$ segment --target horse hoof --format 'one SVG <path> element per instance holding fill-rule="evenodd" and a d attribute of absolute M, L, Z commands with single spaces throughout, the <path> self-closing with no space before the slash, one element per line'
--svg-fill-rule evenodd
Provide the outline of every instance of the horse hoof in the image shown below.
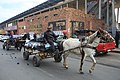
<path fill-rule="evenodd" d="M 92 70 L 89 70 L 89 73 L 92 73 Z"/>
<path fill-rule="evenodd" d="M 80 74 L 84 74 L 84 72 L 80 72 Z"/>
<path fill-rule="evenodd" d="M 68 69 L 68 66 L 67 66 L 64 64 L 63 63 L 64 68 Z"/>
<path fill-rule="evenodd" d="M 67 69 L 68 69 L 68 66 L 64 67 Z"/>
<path fill-rule="evenodd" d="M 79 70 L 80 74 L 84 74 L 85 73 L 81 70 Z"/>

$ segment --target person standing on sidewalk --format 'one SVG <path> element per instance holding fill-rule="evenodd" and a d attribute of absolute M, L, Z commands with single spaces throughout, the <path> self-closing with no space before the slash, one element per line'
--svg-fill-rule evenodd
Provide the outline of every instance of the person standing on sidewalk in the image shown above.
<path fill-rule="evenodd" d="M 116 48 L 119 48 L 119 41 L 120 35 L 119 31 L 116 31 L 115 40 L 116 44 Z"/>

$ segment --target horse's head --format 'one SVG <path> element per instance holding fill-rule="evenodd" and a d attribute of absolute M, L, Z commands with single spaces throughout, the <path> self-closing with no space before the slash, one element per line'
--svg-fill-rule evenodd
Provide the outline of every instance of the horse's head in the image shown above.
<path fill-rule="evenodd" d="M 102 36 L 100 32 L 99 31 L 98 29 L 97 31 L 92 34 L 89 36 L 88 37 L 88 43 L 90 43 L 90 44 L 94 42 L 94 41 L 98 41 L 98 43 L 101 36 Z"/>
<path fill-rule="evenodd" d="M 102 36 L 100 32 L 98 30 L 96 36 L 96 37 L 100 38 Z"/>

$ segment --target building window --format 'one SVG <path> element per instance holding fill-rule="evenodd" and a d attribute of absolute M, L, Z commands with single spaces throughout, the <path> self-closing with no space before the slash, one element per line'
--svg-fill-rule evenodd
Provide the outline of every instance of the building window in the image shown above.
<path fill-rule="evenodd" d="M 23 22 L 25 20 L 21 19 L 20 18 L 19 22 Z"/>
<path fill-rule="evenodd" d="M 42 19 L 40 18 L 42 17 L 38 17 L 38 20 Z"/>
<path fill-rule="evenodd" d="M 59 6 L 55 7 L 55 9 L 60 9 L 61 7 L 62 6 Z"/>
<path fill-rule="evenodd" d="M 75 0 L 71 2 L 69 3 L 68 3 L 70 8 L 72 8 L 76 9 L 76 0 Z"/>
<path fill-rule="evenodd" d="M 39 12 L 37 13 L 33 14 L 36 15 L 40 14 L 40 12 Z"/>
<path fill-rule="evenodd" d="M 61 21 L 51 22 L 48 23 L 48 26 L 52 26 L 54 31 L 65 30 L 66 28 L 66 21 L 64 20 Z"/>
<path fill-rule="evenodd" d="M 45 16 L 45 18 L 48 18 L 48 16 Z"/>
<path fill-rule="evenodd" d="M 21 28 L 24 29 L 24 26 Z"/>
<path fill-rule="evenodd" d="M 78 30 L 83 29 L 84 29 L 84 22 L 76 21 L 70 21 L 72 22 L 72 26 L 73 28 Z"/>
<path fill-rule="evenodd" d="M 58 16 L 58 14 L 54 14 L 54 16 Z"/>
<path fill-rule="evenodd" d="M 33 22 L 34 19 L 30 19 L 29 22 Z"/>

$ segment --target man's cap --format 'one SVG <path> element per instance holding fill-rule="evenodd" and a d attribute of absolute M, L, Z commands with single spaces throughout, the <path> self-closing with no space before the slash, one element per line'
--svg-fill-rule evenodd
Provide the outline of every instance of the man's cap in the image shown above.
<path fill-rule="evenodd" d="M 69 32 L 67 30 L 63 30 L 63 34 L 67 34 Z"/>

